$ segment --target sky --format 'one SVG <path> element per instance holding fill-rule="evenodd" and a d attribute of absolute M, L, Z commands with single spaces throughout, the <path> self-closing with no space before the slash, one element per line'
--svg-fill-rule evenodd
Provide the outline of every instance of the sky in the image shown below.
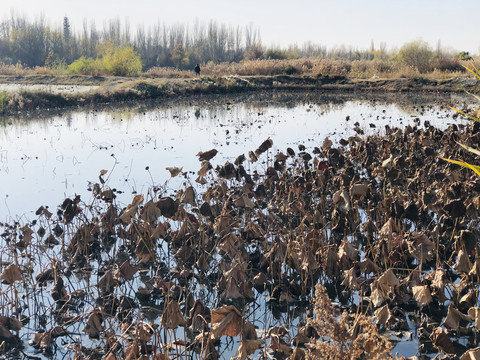
<path fill-rule="evenodd" d="M 294 44 L 302 45 L 308 42 L 333 48 L 343 46 L 359 49 L 369 49 L 372 42 L 378 48 L 382 42 L 390 49 L 395 49 L 410 41 L 419 40 L 427 41 L 434 49 L 439 42 L 443 48 L 460 51 L 468 51 L 472 54 L 480 54 L 480 22 L 477 17 L 480 12 L 480 0 L 453 1 L 449 0 L 277 0 L 155 0 L 2 0 L 0 11 L 0 19 L 8 17 L 12 10 L 33 19 L 41 14 L 53 25 L 60 26 L 66 14 L 69 18 L 73 29 L 80 31 L 84 20 L 94 21 L 99 29 L 107 19 L 118 18 L 129 21 L 132 31 L 139 23 L 147 27 L 156 23 L 175 24 L 193 24 L 196 20 L 205 23 L 211 20 L 226 24 L 245 26 L 251 24 L 259 29 L 263 45 L 285 47 Z"/>

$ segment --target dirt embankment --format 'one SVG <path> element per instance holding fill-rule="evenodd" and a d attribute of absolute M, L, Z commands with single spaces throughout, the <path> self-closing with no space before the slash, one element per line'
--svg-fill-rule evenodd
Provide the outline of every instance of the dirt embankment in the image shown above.
<path fill-rule="evenodd" d="M 167 99 L 202 94 L 222 94 L 261 90 L 304 90 L 320 92 L 417 92 L 436 93 L 466 91 L 479 92 L 480 86 L 475 79 L 461 78 L 438 80 L 425 78 L 373 79 L 351 79 L 339 76 L 311 77 L 282 75 L 272 76 L 242 76 L 204 77 L 180 79 L 176 78 L 138 78 L 79 76 L 63 76 L 38 75 L 34 76 L 0 76 L 0 85 L 5 85 L 0 94 L 0 114 L 8 114 L 43 109 L 91 106 L 149 99 Z"/>

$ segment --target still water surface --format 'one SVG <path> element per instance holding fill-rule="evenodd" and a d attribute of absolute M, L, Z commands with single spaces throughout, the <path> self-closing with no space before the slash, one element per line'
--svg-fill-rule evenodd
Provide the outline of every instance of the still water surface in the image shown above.
<path fill-rule="evenodd" d="M 193 182 L 200 167 L 196 154 L 215 147 L 220 153 L 211 161 L 214 167 L 233 160 L 239 155 L 255 149 L 267 138 L 273 139 L 273 153 L 303 144 L 310 150 L 315 146 L 320 147 L 326 136 L 335 141 L 355 135 L 354 123 L 358 122 L 366 134 L 385 132 L 385 125 L 402 127 L 420 120 L 421 125 L 426 120 L 442 128 L 454 121 L 443 102 L 462 101 L 458 98 L 420 99 L 416 94 L 398 101 L 334 97 L 322 98 L 299 95 L 297 103 L 267 96 L 264 101 L 256 96 L 254 101 L 245 102 L 234 97 L 221 97 L 209 102 L 175 104 L 154 109 L 142 110 L 79 111 L 39 119 L 4 119 L 0 130 L 0 222 L 25 216 L 29 218 L 40 205 L 56 207 L 66 198 L 80 193 L 82 200 L 88 201 L 91 196 L 87 189 L 90 182 L 97 182 L 100 170 L 107 169 L 108 186 L 125 192 L 118 200 L 129 203 L 134 192 L 142 193 L 154 185 L 164 186 L 168 180 L 166 190 L 175 190 L 183 179 L 169 181 L 170 175 L 165 168 L 171 166 L 183 167 Z"/>

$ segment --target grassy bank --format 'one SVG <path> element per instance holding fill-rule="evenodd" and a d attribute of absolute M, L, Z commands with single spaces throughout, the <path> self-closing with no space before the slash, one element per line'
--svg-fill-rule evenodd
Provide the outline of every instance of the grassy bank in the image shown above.
<path fill-rule="evenodd" d="M 39 109 L 92 106 L 117 102 L 140 101 L 147 99 L 166 99 L 191 96 L 197 94 L 221 94 L 260 90 L 303 90 L 357 92 L 405 92 L 409 91 L 428 92 L 454 92 L 467 90 L 473 92 L 480 91 L 478 84 L 468 72 L 458 71 L 433 71 L 421 74 L 413 69 L 405 67 L 387 67 L 387 63 L 354 61 L 298 60 L 268 60 L 246 61 L 240 63 L 208 64 L 203 67 L 201 76 L 197 77 L 190 71 L 184 71 L 168 68 L 153 68 L 138 77 L 127 77 L 72 75 L 44 68 L 27 69 L 16 66 L 4 66 L 0 68 L 0 84 L 17 84 L 22 86 L 19 90 L 1 92 L 4 98 L 0 112 L 6 114 Z M 88 86 L 95 88 L 88 92 L 54 92 L 48 87 L 57 85 Z M 45 85 L 45 89 L 28 89 L 32 85 Z"/>

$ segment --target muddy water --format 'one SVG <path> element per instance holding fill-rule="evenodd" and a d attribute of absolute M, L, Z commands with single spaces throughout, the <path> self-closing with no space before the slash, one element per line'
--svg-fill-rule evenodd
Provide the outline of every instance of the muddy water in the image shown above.
<path fill-rule="evenodd" d="M 401 127 L 417 122 L 422 125 L 426 120 L 442 128 L 452 122 L 451 112 L 445 104 L 462 102 L 462 98 L 420 98 L 416 95 L 396 99 L 361 99 L 338 97 L 314 97 L 298 94 L 295 98 L 270 97 L 264 94 L 264 99 L 255 98 L 243 103 L 241 98 L 225 97 L 180 104 L 142 111 L 135 110 L 74 112 L 40 119 L 4 119 L 0 125 L 0 221 L 30 215 L 41 205 L 56 207 L 67 196 L 80 195 L 87 203 L 91 195 L 88 190 L 90 182 L 97 182 L 100 170 L 109 170 L 104 177 L 110 187 L 123 191 L 118 201 L 130 202 L 132 193 L 141 193 L 153 186 L 160 186 L 168 193 L 177 188 L 178 182 L 194 180 L 200 164 L 196 156 L 198 152 L 216 148 L 220 153 L 211 161 L 214 167 L 256 148 L 267 138 L 273 139 L 272 154 L 290 147 L 297 149 L 299 143 L 308 147 L 321 146 L 325 137 L 336 141 L 356 134 L 354 124 L 358 122 L 357 130 L 367 133 L 382 133 L 387 125 Z M 187 175 L 171 180 L 166 167 L 180 166 Z"/>

